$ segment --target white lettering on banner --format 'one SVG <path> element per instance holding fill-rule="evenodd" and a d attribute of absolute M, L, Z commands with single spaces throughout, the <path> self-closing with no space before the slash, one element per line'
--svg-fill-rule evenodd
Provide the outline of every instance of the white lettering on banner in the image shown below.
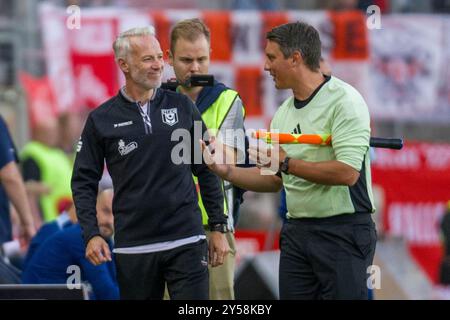
<path fill-rule="evenodd" d="M 106 85 L 101 80 L 97 78 L 92 67 L 88 65 L 83 65 L 85 66 L 80 66 L 80 72 L 77 80 L 78 84 L 78 90 L 80 97 L 83 101 L 92 100 L 96 104 L 100 104 L 109 98 L 108 90 Z"/>
<path fill-rule="evenodd" d="M 441 144 L 422 143 L 404 147 L 400 153 L 393 150 L 381 149 L 374 149 L 375 157 L 373 163 L 374 166 L 382 169 L 416 170 L 422 169 L 429 170 L 450 170 L 450 145 L 446 144 Z"/>
<path fill-rule="evenodd" d="M 403 237 L 410 242 L 424 245 L 439 244 L 439 222 L 445 210 L 445 203 L 441 202 L 431 203 L 427 203 L 393 202 L 388 208 L 389 233 L 394 236 L 399 236 Z"/>
<path fill-rule="evenodd" d="M 120 15 L 119 20 L 119 31 L 121 32 L 133 28 L 137 26 L 150 26 L 153 30 L 154 34 L 155 32 L 154 27 L 154 23 L 150 16 L 144 12 L 129 11 L 125 11 Z"/>
<path fill-rule="evenodd" d="M 75 100 L 75 84 L 72 66 L 69 57 L 69 51 L 70 41 L 68 41 L 67 32 L 64 21 L 65 11 L 53 7 L 47 4 L 42 4 L 40 12 L 40 18 L 42 25 L 42 34 L 47 65 L 47 71 L 55 97 L 57 105 L 60 111 L 68 110 L 72 107 Z"/>
<path fill-rule="evenodd" d="M 94 54 L 103 55 L 111 53 L 111 45 L 114 40 L 113 25 L 112 21 L 98 18 L 94 21 L 87 21 L 83 20 L 83 27 L 78 31 L 77 36 L 72 37 L 72 48 L 75 52 L 79 53 L 88 54 Z"/>
<path fill-rule="evenodd" d="M 426 160 L 426 165 L 429 169 L 436 170 L 446 170 L 444 169 L 450 170 L 450 145 L 428 144 L 423 144 L 421 148 Z"/>
<path fill-rule="evenodd" d="M 233 61 L 239 64 L 252 64 L 259 65 L 259 64 L 263 58 L 263 49 L 261 46 L 261 24 L 262 18 L 260 12 L 256 11 L 251 12 L 243 11 L 233 11 L 231 18 L 232 19 L 233 33 L 232 42 L 233 40 Z"/>
<path fill-rule="evenodd" d="M 389 118 L 402 120 L 411 119 L 422 121 L 426 119 L 441 120 L 448 118 L 448 110 L 438 104 L 438 87 L 445 77 L 440 75 L 445 66 L 441 63 L 444 45 L 443 40 L 444 30 L 442 22 L 431 15 L 419 15 L 402 18 L 391 16 L 383 16 L 383 28 L 390 32 L 370 32 L 371 67 L 370 75 L 373 91 L 379 94 L 371 94 L 371 100 L 366 101 L 370 107 L 372 118 L 385 119 Z"/>
<path fill-rule="evenodd" d="M 417 170 L 421 168 L 420 153 L 417 148 L 409 147 L 404 147 L 401 152 L 397 152 L 392 150 L 380 149 L 375 149 L 375 157 L 374 166 L 384 169 L 399 169 L 404 170 L 408 169 Z"/>
<path fill-rule="evenodd" d="M 237 237 L 236 240 L 236 265 L 239 265 L 244 258 L 251 257 L 261 251 L 261 249 L 258 240 L 254 238 L 243 238 Z"/>
<path fill-rule="evenodd" d="M 324 10 L 322 11 L 297 10 L 287 11 L 289 21 L 302 21 L 308 23 L 314 27 L 319 32 L 320 40 L 322 47 L 322 56 L 326 59 L 324 60 L 329 60 L 331 53 L 335 47 L 336 40 L 334 36 L 334 25 L 329 16 L 328 12 Z M 333 67 L 333 74 L 334 72 L 334 65 Z"/>
<path fill-rule="evenodd" d="M 209 73 L 214 75 L 215 80 L 219 81 L 220 82 L 225 83 L 232 88 L 236 87 L 235 86 L 235 73 L 232 67 L 231 69 L 228 63 L 220 63 L 216 62 L 209 67 Z"/>
<path fill-rule="evenodd" d="M 168 20 L 170 24 L 170 28 L 171 28 L 179 21 L 187 19 L 197 18 L 202 16 L 202 14 L 200 10 L 188 9 L 181 10 L 173 9 L 167 9 L 169 10 L 164 10 L 164 14 L 165 16 Z"/>
<path fill-rule="evenodd" d="M 304 21 L 310 23 L 317 28 L 320 34 L 322 46 L 322 54 L 333 66 L 333 75 L 343 68 L 342 77 L 344 81 L 356 84 L 357 88 L 366 87 L 372 90 L 360 90 L 370 108 L 372 119 L 405 119 L 441 121 L 450 119 L 450 112 L 448 95 L 449 77 L 445 62 L 448 58 L 449 47 L 447 39 L 450 21 L 444 16 L 426 14 L 405 16 L 380 15 L 379 7 L 369 6 L 366 12 L 359 13 L 363 18 L 351 22 L 372 29 L 384 28 L 390 32 L 369 32 L 368 43 L 369 57 L 349 62 L 348 58 L 331 54 L 336 46 L 336 26 L 348 19 L 343 15 L 330 15 L 328 11 L 289 10 L 282 13 L 280 17 L 290 21 Z M 75 101 L 73 84 L 65 73 L 73 74 L 69 50 L 73 48 L 77 53 L 88 54 L 109 54 L 114 37 L 117 33 L 131 26 L 152 24 L 155 14 L 155 10 L 135 10 L 123 8 L 82 8 L 82 28 L 74 32 L 69 32 L 68 28 L 76 28 L 77 17 L 75 11 L 69 17 L 65 8 L 52 6 L 51 10 L 40 10 L 48 73 L 57 96 L 59 106 L 63 109 Z M 263 50 L 265 34 L 260 11 L 244 12 L 222 12 L 230 17 L 230 38 L 218 40 L 226 42 L 232 53 L 230 61 L 221 61 L 228 69 L 233 80 L 237 69 L 243 65 L 262 66 L 264 58 Z M 202 10 L 180 10 L 161 10 L 160 15 L 169 23 L 169 29 L 176 22 L 182 19 L 202 16 Z M 265 105 L 270 99 L 264 99 L 262 107 L 266 110 L 276 109 L 277 104 Z M 370 70 L 366 71 L 364 66 L 358 70 L 353 69 L 358 65 L 369 64 Z M 57 38 L 49 48 L 49 37 Z M 211 62 L 211 68 L 218 63 L 214 58 Z M 268 13 L 269 19 L 280 13 Z M 41 7 L 50 5 L 47 0 Z M 272 114 L 262 114 L 270 119 Z M 233 83 L 222 81 L 231 87 Z M 123 76 L 117 67 L 119 77 Z M 259 93 L 252 92 L 253 97 Z M 249 114 L 250 118 L 257 114 Z M 273 87 L 273 83 L 267 83 Z"/>

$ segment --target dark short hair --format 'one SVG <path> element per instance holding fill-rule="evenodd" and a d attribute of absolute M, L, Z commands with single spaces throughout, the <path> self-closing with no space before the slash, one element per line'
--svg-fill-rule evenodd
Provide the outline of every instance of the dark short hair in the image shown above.
<path fill-rule="evenodd" d="M 295 51 L 300 51 L 306 66 L 312 71 L 316 71 L 320 67 L 321 49 L 321 43 L 318 31 L 312 26 L 304 22 L 297 22 L 289 23 L 278 26 L 269 31 L 266 36 L 266 39 L 275 42 L 279 45 L 284 57 L 287 58 L 291 56 Z"/>

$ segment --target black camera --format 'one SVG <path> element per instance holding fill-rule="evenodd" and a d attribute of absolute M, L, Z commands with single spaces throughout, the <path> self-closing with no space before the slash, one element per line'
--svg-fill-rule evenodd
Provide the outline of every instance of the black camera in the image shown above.
<path fill-rule="evenodd" d="M 176 91 L 177 86 L 179 85 L 183 85 L 187 87 L 192 87 L 201 86 L 199 87 L 213 86 L 214 84 L 214 77 L 215 76 L 206 74 L 207 75 L 193 75 L 183 83 L 181 83 L 175 79 L 171 79 L 166 82 L 161 83 L 161 88 L 173 91 Z"/>

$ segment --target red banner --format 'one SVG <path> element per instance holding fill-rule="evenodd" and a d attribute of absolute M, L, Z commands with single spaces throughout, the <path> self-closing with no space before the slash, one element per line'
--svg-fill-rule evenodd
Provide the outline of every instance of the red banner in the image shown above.
<path fill-rule="evenodd" d="M 20 80 L 25 91 L 29 115 L 30 125 L 32 127 L 44 120 L 55 117 L 57 112 L 56 105 L 53 93 L 51 89 L 48 77 L 36 78 L 22 71 L 19 76 Z"/>
<path fill-rule="evenodd" d="M 236 89 L 239 93 L 241 97 L 244 102 L 246 109 L 246 116 L 263 116 L 261 93 L 262 76 L 262 72 L 260 68 L 256 67 L 241 67 L 237 69 L 236 76 Z"/>
<path fill-rule="evenodd" d="M 335 59 L 366 60 L 369 56 L 369 51 L 367 29 L 365 22 L 366 17 L 359 11 L 345 12 L 330 12 L 330 16 L 334 26 L 334 33 L 335 45 L 332 52 L 334 60 Z"/>
<path fill-rule="evenodd" d="M 382 149 L 376 149 L 372 169 L 374 189 L 378 191 L 379 212 L 382 216 L 382 230 L 392 236 L 402 237 L 408 242 L 411 254 L 428 275 L 432 281 L 437 282 L 439 266 L 442 254 L 439 233 L 440 220 L 445 211 L 446 204 L 450 197 L 450 144 L 439 144 L 408 142 L 401 151 Z"/>
<path fill-rule="evenodd" d="M 235 232 L 236 245 L 237 249 L 236 263 L 238 266 L 242 258 L 254 255 L 263 251 L 279 250 L 279 237 L 280 235 L 278 231 L 271 233 L 270 231 L 250 230 L 246 230 L 240 229 Z"/>
<path fill-rule="evenodd" d="M 118 23 L 117 18 L 99 18 L 84 18 L 81 22 L 83 26 L 80 30 L 74 31 L 70 33 L 71 41 L 71 59 L 77 93 L 78 105 L 85 107 L 94 108 L 104 102 L 117 93 L 119 85 L 118 74 L 118 69 L 116 65 L 112 48 L 112 44 L 118 33 Z"/>
<path fill-rule="evenodd" d="M 170 34 L 171 24 L 169 18 L 164 12 L 165 11 L 152 11 L 151 16 L 154 21 L 155 27 L 155 31 L 158 36 L 159 42 L 160 40 L 160 45 L 163 51 L 165 59 L 169 59 L 166 53 L 169 48 L 170 50 Z"/>
<path fill-rule="evenodd" d="M 209 11 L 205 11 L 203 15 L 203 19 L 208 26 L 210 30 L 211 34 L 211 60 L 229 62 L 231 59 L 231 54 L 232 50 L 231 45 L 232 41 L 232 36 L 231 32 L 232 28 L 229 12 Z"/>

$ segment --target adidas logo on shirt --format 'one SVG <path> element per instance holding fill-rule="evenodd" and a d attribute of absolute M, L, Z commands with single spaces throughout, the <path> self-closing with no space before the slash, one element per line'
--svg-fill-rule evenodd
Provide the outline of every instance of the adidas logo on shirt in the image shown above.
<path fill-rule="evenodd" d="M 291 133 L 294 134 L 299 134 L 303 133 L 301 131 L 300 125 L 298 123 L 297 126 L 293 129 Z"/>

